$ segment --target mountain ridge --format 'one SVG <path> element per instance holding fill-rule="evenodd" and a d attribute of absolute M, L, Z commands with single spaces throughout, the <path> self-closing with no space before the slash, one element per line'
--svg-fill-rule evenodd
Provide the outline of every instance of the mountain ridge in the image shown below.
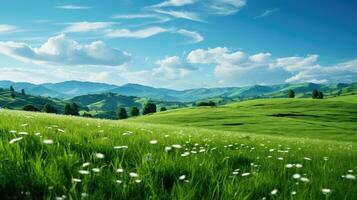
<path fill-rule="evenodd" d="M 182 90 L 178 90 L 163 88 L 157 88 L 149 86 L 132 83 L 128 83 L 120 86 L 112 84 L 74 80 L 55 83 L 51 83 L 35 84 L 23 82 L 4 81 L 0 81 L 0 88 L 8 88 L 12 86 L 18 91 L 24 88 L 27 94 L 51 97 L 57 98 L 68 99 L 83 95 L 92 94 L 113 93 L 128 96 L 133 96 L 163 101 L 191 102 L 219 97 L 238 99 L 247 99 L 265 97 L 283 97 L 287 95 L 287 91 L 291 89 L 295 91 L 300 97 L 307 97 L 313 89 L 317 89 L 327 93 L 336 94 L 341 90 L 345 90 L 351 92 L 357 90 L 357 83 L 316 84 L 312 83 L 283 84 L 269 85 L 256 85 L 240 87 L 227 87 L 205 88 L 198 88 Z"/>

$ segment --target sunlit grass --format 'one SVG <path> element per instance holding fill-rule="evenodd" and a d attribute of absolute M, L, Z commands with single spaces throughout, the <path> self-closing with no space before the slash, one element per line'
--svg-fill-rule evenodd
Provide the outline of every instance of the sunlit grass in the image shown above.
<path fill-rule="evenodd" d="M 301 139 L 212 130 L 196 128 L 177 128 L 171 125 L 153 125 L 131 122 L 98 120 L 14 111 L 0 110 L 0 191 L 2 199 L 79 199 L 83 198 L 92 199 L 264 199 L 357 199 L 357 183 L 355 179 L 357 167 L 357 153 L 354 142 L 335 141 L 312 139 Z"/>

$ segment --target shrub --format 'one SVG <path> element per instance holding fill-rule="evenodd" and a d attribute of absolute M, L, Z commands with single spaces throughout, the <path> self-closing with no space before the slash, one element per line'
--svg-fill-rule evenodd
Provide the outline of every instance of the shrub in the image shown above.
<path fill-rule="evenodd" d="M 39 112 L 40 110 L 34 106 L 32 105 L 25 105 L 23 108 L 23 110 L 28 111 Z"/>
<path fill-rule="evenodd" d="M 44 112 L 49 113 L 57 113 L 58 112 L 56 108 L 51 105 L 52 104 L 47 103 L 46 105 L 45 103 L 44 109 L 43 107 Z"/>
<path fill-rule="evenodd" d="M 288 93 L 288 97 L 291 98 L 295 98 L 295 91 L 293 90 L 289 90 Z"/>
<path fill-rule="evenodd" d="M 216 103 L 212 101 L 208 101 L 210 102 L 198 102 L 196 105 L 200 107 L 201 106 L 216 106 Z"/>
<path fill-rule="evenodd" d="M 149 114 L 151 113 L 155 113 L 156 111 L 156 104 L 152 103 L 149 103 L 145 104 L 145 105 L 143 109 L 143 115 Z"/>
<path fill-rule="evenodd" d="M 120 108 L 117 113 L 117 115 L 119 119 L 127 119 L 128 117 L 128 116 L 127 112 L 125 108 Z"/>
<path fill-rule="evenodd" d="M 136 107 L 132 107 L 130 113 L 131 116 L 139 116 L 140 112 L 138 108 Z"/>

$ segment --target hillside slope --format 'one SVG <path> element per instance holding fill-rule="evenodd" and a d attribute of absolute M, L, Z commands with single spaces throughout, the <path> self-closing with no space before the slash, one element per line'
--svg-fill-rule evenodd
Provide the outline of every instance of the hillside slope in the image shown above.
<path fill-rule="evenodd" d="M 0 88 L 7 89 L 9 89 L 11 85 L 12 86 L 13 86 L 15 90 L 16 91 L 20 92 L 23 88 L 25 90 L 27 94 L 38 96 L 61 98 L 65 97 L 65 95 L 60 92 L 53 90 L 52 90 L 41 85 L 38 85 L 30 83 L 22 82 L 4 81 L 0 81 Z"/>
<path fill-rule="evenodd" d="M 41 110 L 43 109 L 44 105 L 48 103 L 55 107 L 58 111 L 63 112 L 64 108 L 66 102 L 63 101 L 58 99 L 51 98 L 38 96 L 34 96 L 26 94 L 27 95 L 23 95 L 20 93 L 16 92 L 15 94 L 15 98 L 11 98 L 11 93 L 9 90 L 5 90 L 0 88 L 0 107 L 14 109 L 21 109 L 26 105 L 32 105 Z"/>
<path fill-rule="evenodd" d="M 133 121 L 152 123 L 178 125 L 182 126 L 199 127 L 220 130 L 236 131 L 274 135 L 286 135 L 298 137 L 319 138 L 338 140 L 356 140 L 357 130 L 357 95 L 351 95 L 321 100 L 313 99 L 267 99 L 253 100 L 216 107 L 202 107 L 179 109 L 142 117 L 131 119 Z"/>

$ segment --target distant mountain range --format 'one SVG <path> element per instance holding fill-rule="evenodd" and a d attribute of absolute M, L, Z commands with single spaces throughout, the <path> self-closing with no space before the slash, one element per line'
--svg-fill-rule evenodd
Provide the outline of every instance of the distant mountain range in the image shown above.
<path fill-rule="evenodd" d="M 305 97 L 310 96 L 313 89 L 317 89 L 329 95 L 335 95 L 339 93 L 352 93 L 357 91 L 357 83 L 346 84 L 342 83 L 336 84 L 315 84 L 311 83 L 291 84 L 269 85 L 265 86 L 261 85 L 257 85 L 244 87 L 207 88 L 203 88 L 184 90 L 176 90 L 160 88 L 156 88 L 137 84 L 127 84 L 120 86 L 102 83 L 85 82 L 77 81 L 69 81 L 57 83 L 34 84 L 23 82 L 0 81 L 0 88 L 8 88 L 12 86 L 18 91 L 24 89 L 27 94 L 50 97 L 65 99 L 69 99 L 83 95 L 95 94 L 112 93 L 127 96 L 132 96 L 151 99 L 159 101 L 192 102 L 201 100 L 214 99 L 218 98 L 235 100 L 240 99 L 260 98 L 269 97 L 286 97 L 288 90 L 293 89 L 296 93 L 298 97 Z"/>

